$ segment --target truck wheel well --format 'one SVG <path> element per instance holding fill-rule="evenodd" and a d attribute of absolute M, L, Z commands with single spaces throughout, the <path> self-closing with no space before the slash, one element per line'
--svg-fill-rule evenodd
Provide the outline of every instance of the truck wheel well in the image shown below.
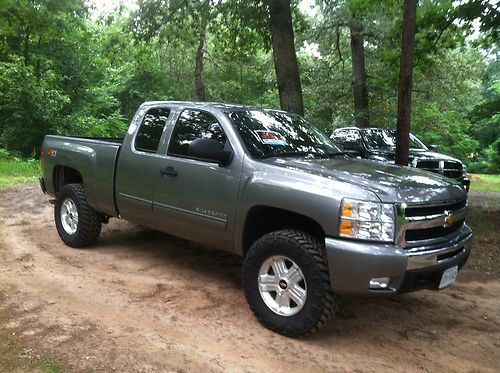
<path fill-rule="evenodd" d="M 244 256 L 252 244 L 260 237 L 273 231 L 284 229 L 297 229 L 311 234 L 321 239 L 324 239 L 325 233 L 321 225 L 312 219 L 303 215 L 286 210 L 265 206 L 253 206 L 247 216 L 243 233 L 243 254 Z"/>
<path fill-rule="evenodd" d="M 65 166 L 55 166 L 53 176 L 54 185 L 54 189 L 55 193 L 58 193 L 64 185 L 72 183 L 83 183 L 83 179 L 79 171 L 73 168 Z"/>

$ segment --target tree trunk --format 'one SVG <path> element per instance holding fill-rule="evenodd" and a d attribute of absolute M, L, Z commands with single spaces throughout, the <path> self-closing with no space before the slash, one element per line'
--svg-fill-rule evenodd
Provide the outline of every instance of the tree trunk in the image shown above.
<path fill-rule="evenodd" d="M 41 50 L 41 44 L 42 38 L 43 37 L 39 36 L 37 46 L 37 56 L 35 70 L 35 75 L 38 81 L 39 80 L 41 79 L 41 56 L 40 58 Z"/>
<path fill-rule="evenodd" d="M 354 17 L 350 23 L 351 50 L 352 54 L 352 78 L 354 102 L 356 126 L 359 127 L 369 127 L 369 108 L 367 84 L 367 80 L 365 66 L 365 58 L 363 30 L 362 27 Z"/>
<path fill-rule="evenodd" d="M 403 21 L 403 26 L 401 42 L 401 51 L 400 68 L 398 101 L 397 120 L 396 145 L 396 164 L 401 165 L 407 165 L 409 158 L 409 139 L 411 116 L 411 101 L 412 81 L 413 59 L 415 43 L 416 21 L 416 14 L 417 0 L 404 0 Z"/>
<path fill-rule="evenodd" d="M 298 66 L 294 42 L 294 36 L 290 4 L 290 0 L 268 0 L 269 13 L 270 17 L 270 28 L 277 83 L 280 100 L 280 106 L 282 110 L 291 111 L 300 115 L 304 115 L 303 99 Z"/>
<path fill-rule="evenodd" d="M 204 80 L 204 54 L 206 38 L 207 27 L 208 23 L 206 18 L 203 18 L 199 33 L 199 41 L 198 48 L 196 54 L 195 66 L 194 75 L 194 79 L 196 99 L 199 101 L 207 101 L 207 91 L 206 86 Z"/>
<path fill-rule="evenodd" d="M 26 28 L 24 40 L 24 61 L 26 67 L 29 63 L 29 44 L 30 32 L 30 28 L 28 25 Z"/>

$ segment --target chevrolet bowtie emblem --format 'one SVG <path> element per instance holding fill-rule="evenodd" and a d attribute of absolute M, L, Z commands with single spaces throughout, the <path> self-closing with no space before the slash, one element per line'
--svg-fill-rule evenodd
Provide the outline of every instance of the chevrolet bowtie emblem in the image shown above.
<path fill-rule="evenodd" d="M 445 215 L 444 222 L 444 226 L 445 228 L 450 226 L 454 223 L 456 218 L 454 214 L 447 211 L 445 211 L 446 217 Z"/>

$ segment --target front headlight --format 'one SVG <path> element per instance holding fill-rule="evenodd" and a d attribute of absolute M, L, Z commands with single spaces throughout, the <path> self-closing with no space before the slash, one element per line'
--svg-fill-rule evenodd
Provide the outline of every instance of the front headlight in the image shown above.
<path fill-rule="evenodd" d="M 394 241 L 394 205 L 374 202 L 368 202 L 344 198 L 341 204 L 341 212 L 339 230 L 340 237 L 345 237 L 368 240 L 379 241 Z"/>

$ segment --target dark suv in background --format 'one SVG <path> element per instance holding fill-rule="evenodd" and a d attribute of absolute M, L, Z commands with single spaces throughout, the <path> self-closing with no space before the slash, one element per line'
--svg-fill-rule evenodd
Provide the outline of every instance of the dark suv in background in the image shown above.
<path fill-rule="evenodd" d="M 343 148 L 360 157 L 386 163 L 394 163 L 395 159 L 396 139 L 396 132 L 392 130 L 376 128 L 368 128 L 347 127 L 334 130 L 330 138 Z M 468 192 L 471 181 L 467 178 L 466 167 L 460 160 L 437 152 L 434 146 L 427 146 L 413 134 L 410 134 L 410 146 L 409 165 L 418 168 L 441 174 L 447 177 L 455 179 L 462 182 Z"/>

